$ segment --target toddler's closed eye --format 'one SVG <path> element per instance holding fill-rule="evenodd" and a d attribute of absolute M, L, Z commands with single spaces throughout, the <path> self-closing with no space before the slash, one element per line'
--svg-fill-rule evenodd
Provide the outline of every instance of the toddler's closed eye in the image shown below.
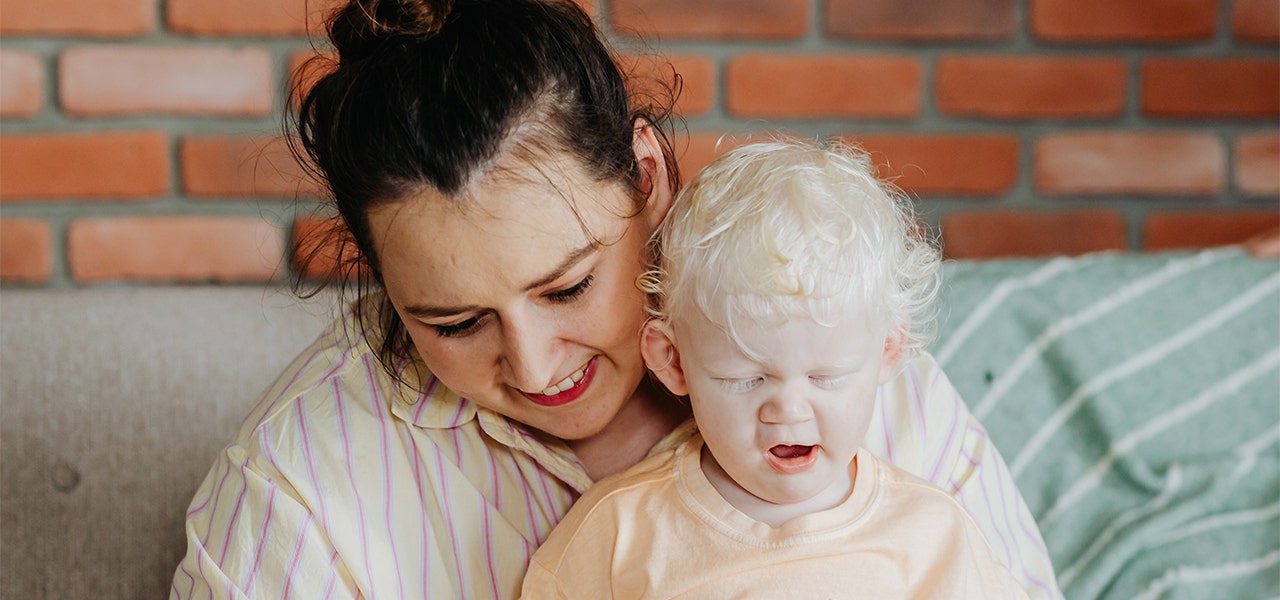
<path fill-rule="evenodd" d="M 824 389 L 838 389 L 844 385 L 849 381 L 851 374 L 843 374 L 832 376 L 811 376 L 810 381 L 817 387 Z"/>
<path fill-rule="evenodd" d="M 726 392 L 736 394 L 749 392 L 763 383 L 763 379 L 759 377 L 752 377 L 754 378 L 718 379 L 722 387 Z"/>

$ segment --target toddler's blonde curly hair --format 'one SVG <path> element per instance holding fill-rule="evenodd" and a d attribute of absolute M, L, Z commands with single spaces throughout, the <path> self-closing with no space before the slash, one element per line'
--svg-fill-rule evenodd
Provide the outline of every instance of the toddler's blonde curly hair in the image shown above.
<path fill-rule="evenodd" d="M 651 295 L 650 313 L 675 324 L 695 310 L 726 330 L 748 357 L 757 355 L 735 334 L 744 323 L 802 317 L 833 325 L 858 302 L 903 352 L 922 348 L 932 336 L 934 317 L 931 307 L 939 282 L 940 258 L 915 216 L 910 200 L 890 185 L 877 179 L 867 153 L 840 141 L 818 143 L 780 137 L 739 147 L 721 155 L 696 175 L 678 195 L 671 210 L 650 243 L 651 269 L 640 278 L 639 286 Z"/>

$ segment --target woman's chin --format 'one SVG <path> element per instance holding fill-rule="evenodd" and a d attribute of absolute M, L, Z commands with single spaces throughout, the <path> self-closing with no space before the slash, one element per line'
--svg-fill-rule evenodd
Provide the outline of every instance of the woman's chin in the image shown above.
<path fill-rule="evenodd" d="M 524 418 L 515 415 L 515 420 L 520 421 L 548 435 L 570 442 L 588 439 L 598 435 L 607 429 L 617 416 L 620 407 L 612 407 L 600 399 L 586 397 L 558 406 L 549 406 L 526 400 L 529 410 L 525 411 Z"/>
<path fill-rule="evenodd" d="M 523 405 L 519 414 L 508 415 L 549 435 L 571 442 L 583 441 L 602 436 L 618 435 L 625 439 L 662 419 L 655 419 L 655 403 L 668 398 L 655 399 L 647 386 L 640 385 L 639 377 L 629 386 L 637 392 L 629 395 L 617 393 L 616 389 L 607 389 L 603 385 L 608 379 L 595 377 L 594 369 L 590 369 L 589 376 L 582 381 L 588 384 L 583 390 L 572 389 L 565 393 L 549 397 L 535 397 L 522 393 L 514 400 Z"/>

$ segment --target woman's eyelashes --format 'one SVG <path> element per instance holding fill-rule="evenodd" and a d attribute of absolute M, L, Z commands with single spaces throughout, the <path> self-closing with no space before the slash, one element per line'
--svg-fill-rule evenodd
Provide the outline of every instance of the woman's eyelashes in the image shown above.
<path fill-rule="evenodd" d="M 481 323 L 482 315 L 472 317 L 458 323 L 445 325 L 430 325 L 440 337 L 463 337 L 476 331 L 479 327 Z"/>
<path fill-rule="evenodd" d="M 548 293 L 545 297 L 554 302 L 561 303 L 568 302 L 579 297 L 586 292 L 593 282 L 594 275 L 588 275 L 576 284 L 568 288 L 559 291 Z"/>
<path fill-rule="evenodd" d="M 429 326 L 441 337 L 464 337 L 476 332 L 483 324 L 486 319 L 487 312 L 453 324 L 441 325 L 433 324 Z M 546 298 L 553 303 L 562 304 L 570 302 L 582 296 L 591 287 L 594 275 L 588 275 L 571 287 L 545 294 Z"/>

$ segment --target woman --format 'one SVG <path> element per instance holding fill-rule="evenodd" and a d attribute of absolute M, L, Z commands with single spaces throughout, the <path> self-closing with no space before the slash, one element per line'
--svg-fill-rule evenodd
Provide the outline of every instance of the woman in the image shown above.
<path fill-rule="evenodd" d="M 634 283 L 645 267 L 645 243 L 670 206 L 677 176 L 660 127 L 667 119 L 664 107 L 633 106 L 620 72 L 588 16 L 572 3 L 543 0 L 354 0 L 334 13 L 329 29 L 338 64 L 303 96 L 297 120 L 301 146 L 327 186 L 359 253 L 361 269 L 348 271 L 366 293 L 268 389 L 200 487 L 187 514 L 188 554 L 175 573 L 172 596 L 515 598 L 531 554 L 590 483 L 682 442 L 691 435 L 688 408 L 648 380 L 638 348 L 645 300 Z M 906 469 L 937 482 L 963 502 L 1013 573 L 1039 598 L 1057 594 L 1044 546 L 1001 459 L 927 354 L 884 389 L 867 447 Z"/>

